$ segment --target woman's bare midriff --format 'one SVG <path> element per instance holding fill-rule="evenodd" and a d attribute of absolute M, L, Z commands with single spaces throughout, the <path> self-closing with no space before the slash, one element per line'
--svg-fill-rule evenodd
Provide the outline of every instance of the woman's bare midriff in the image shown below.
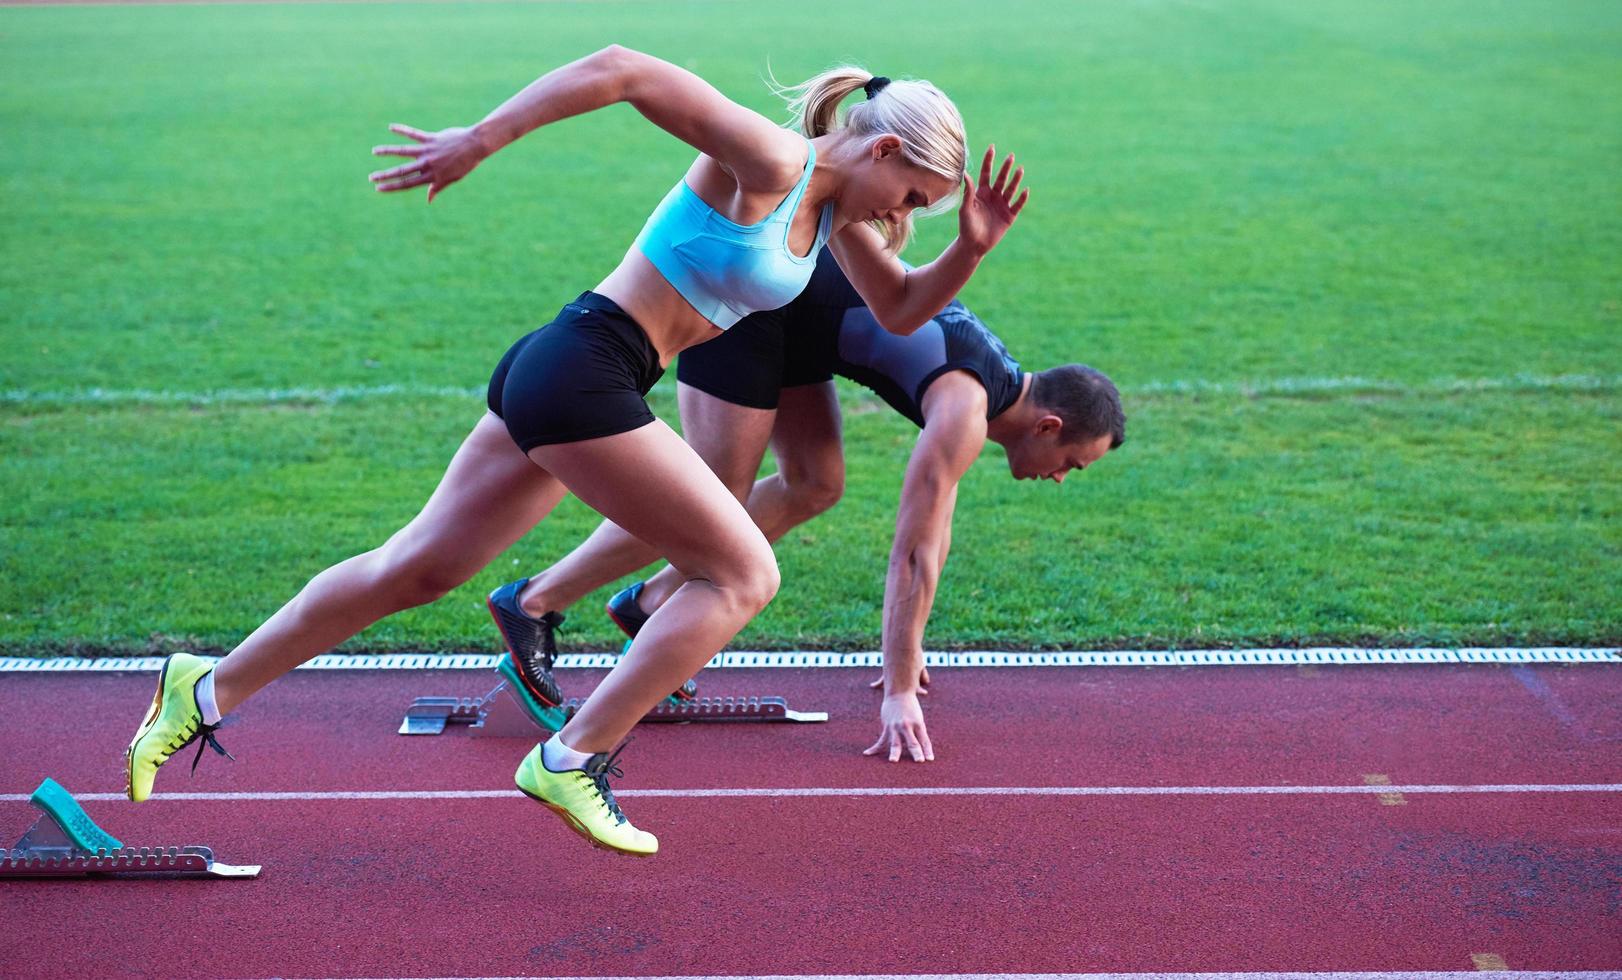
<path fill-rule="evenodd" d="M 719 329 L 688 303 L 641 252 L 632 248 L 617 267 L 595 287 L 595 291 L 616 303 L 637 322 L 659 354 L 661 366 L 666 366 L 683 349 L 713 338 Z"/>

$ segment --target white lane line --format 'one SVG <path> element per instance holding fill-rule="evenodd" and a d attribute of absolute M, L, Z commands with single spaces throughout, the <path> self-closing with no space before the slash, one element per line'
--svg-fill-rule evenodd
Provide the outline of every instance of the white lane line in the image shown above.
<path fill-rule="evenodd" d="M 1230 786 L 890 787 L 824 787 L 633 789 L 615 790 L 615 796 L 627 798 L 732 798 L 986 796 L 1070 797 L 1091 796 L 1232 796 L 1251 795 L 1296 796 L 1301 795 L 1460 794 L 1622 793 L 1622 784 L 1593 784 L 1365 785 L 1295 786 L 1282 785 Z M 189 792 L 155 793 L 152 800 L 225 802 L 367 800 L 453 800 L 522 798 L 517 790 L 358 790 L 352 791 Z M 123 793 L 77 793 L 74 797 L 81 801 L 117 801 L 127 799 Z M 27 802 L 29 794 L 0 794 L 0 802 Z"/>
<path fill-rule="evenodd" d="M 1520 375 L 1473 377 L 1442 377 L 1410 382 L 1353 376 L 1306 376 L 1222 382 L 1196 379 L 1155 381 L 1120 386 L 1124 397 L 1131 398 L 1174 398 L 1220 396 L 1288 398 L 1379 395 L 1398 396 L 1547 391 L 1610 392 L 1622 386 L 1622 376 L 1598 374 Z M 434 386 L 414 384 L 386 384 L 321 387 L 231 388 L 200 391 L 178 391 L 163 389 L 116 389 L 95 387 L 48 390 L 18 388 L 0 389 L 0 405 L 50 407 L 86 405 L 181 406 L 248 405 L 291 403 L 337 403 L 397 398 L 481 401 L 487 392 L 484 386 Z M 668 380 L 658 387 L 668 391 L 674 386 Z"/>
<path fill-rule="evenodd" d="M 927 652 L 924 660 L 929 667 L 1092 667 L 1479 664 L 1582 663 L 1622 663 L 1622 648 L 1553 647 L 1547 648 L 1331 648 L 1152 651 L 1003 652 L 999 651 Z M 322 654 L 298 669 L 357 670 L 407 670 L 494 669 L 498 658 L 495 654 L 459 653 L 447 654 L 405 653 L 377 655 Z M 883 654 L 877 651 L 854 652 L 802 651 L 783 652 L 725 651 L 706 664 L 706 669 L 807 668 L 881 668 Z M 156 671 L 162 666 L 163 657 L 50 658 L 0 657 L 0 673 L 93 671 L 98 672 Z M 605 669 L 618 662 L 617 653 L 565 654 L 556 661 L 559 669 Z"/>
<path fill-rule="evenodd" d="M 1503 977 L 1518 980 L 1622 980 L 1622 971 L 1518 971 L 1348 971 L 1326 972 L 1294 971 L 1285 972 L 1131 973 L 991 973 L 848 975 L 756 975 L 753 980 L 1152 980 L 1299 980 L 1306 977 L 1315 980 L 1479 980 L 1484 977 Z M 660 976 L 587 976 L 558 977 L 525 976 L 433 978 L 362 978 L 366 980 L 739 980 L 734 976 L 710 975 Z"/>

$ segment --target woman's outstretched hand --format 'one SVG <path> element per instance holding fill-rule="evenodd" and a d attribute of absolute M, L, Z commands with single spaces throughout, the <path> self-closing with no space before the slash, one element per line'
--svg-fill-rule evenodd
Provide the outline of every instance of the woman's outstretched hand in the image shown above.
<path fill-rule="evenodd" d="M 491 152 L 476 136 L 472 128 L 457 127 L 431 133 L 401 124 L 392 124 L 390 131 L 417 141 L 413 144 L 375 146 L 372 151 L 375 156 L 399 156 L 411 158 L 407 162 L 386 170 L 370 173 L 369 178 L 379 192 L 403 191 L 426 184 L 429 188 L 427 199 L 430 203 L 436 194 L 468 174 Z"/>
<path fill-rule="evenodd" d="M 1028 200 L 1029 190 L 1021 192 L 1019 186 L 1023 176 L 1023 168 L 1014 171 L 1011 178 L 1009 172 L 1014 163 L 1014 154 L 1005 159 L 993 182 L 991 170 L 996 150 L 993 145 L 988 147 L 983 158 L 978 187 L 966 172 L 963 177 L 964 191 L 960 214 L 960 240 L 981 254 L 988 252 L 1000 241 Z"/>

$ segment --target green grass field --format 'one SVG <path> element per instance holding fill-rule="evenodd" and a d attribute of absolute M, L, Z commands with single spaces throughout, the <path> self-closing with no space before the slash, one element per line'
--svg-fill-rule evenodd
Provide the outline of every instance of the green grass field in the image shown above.
<path fill-rule="evenodd" d="M 624 106 L 543 130 L 504 152 L 433 204 L 373 194 L 365 178 L 391 121 L 431 128 L 469 123 L 541 72 L 616 40 L 693 68 L 735 99 L 781 117 L 762 75 L 795 81 L 839 59 L 936 81 L 959 101 L 976 147 L 992 139 L 1027 165 L 1033 203 L 964 295 L 1029 368 L 1081 359 L 1116 378 L 1129 410 L 1128 446 L 1062 487 L 1013 483 L 993 448 L 967 479 L 929 646 L 1092 647 L 1322 642 L 1571 644 L 1622 643 L 1622 181 L 1622 8 L 1608 2 L 1112 2 L 1060 4 L 996 4 L 825 4 L 393 4 L 0 8 L 0 345 L 0 652 L 227 649 L 324 565 L 377 544 L 416 511 L 482 406 L 482 384 L 505 346 L 610 269 L 691 154 Z M 915 430 L 858 389 L 845 387 L 849 484 L 840 507 L 781 542 L 784 590 L 737 646 L 875 648 L 894 498 Z M 595 521 L 573 500 L 490 569 L 439 603 L 388 619 L 349 644 L 359 649 L 495 649 L 482 593 L 563 554 Z M 617 634 L 589 600 L 570 621 L 571 648 L 606 648 Z M 955 218 L 927 221 L 908 258 L 925 262 L 951 237 Z M 670 378 L 652 401 L 674 423 Z"/>

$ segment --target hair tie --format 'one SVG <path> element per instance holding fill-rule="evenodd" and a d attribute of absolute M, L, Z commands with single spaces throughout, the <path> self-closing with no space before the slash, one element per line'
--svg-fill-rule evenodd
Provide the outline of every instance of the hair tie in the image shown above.
<path fill-rule="evenodd" d="M 891 80 L 887 77 L 881 76 L 874 76 L 862 87 L 868 100 L 872 100 L 881 91 L 890 84 Z"/>

